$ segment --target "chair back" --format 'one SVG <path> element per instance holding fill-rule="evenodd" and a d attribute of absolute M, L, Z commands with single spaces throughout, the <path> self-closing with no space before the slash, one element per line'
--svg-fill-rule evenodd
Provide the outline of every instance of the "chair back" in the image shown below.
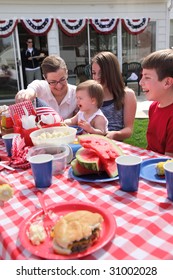
<path fill-rule="evenodd" d="M 125 85 L 127 86 L 127 83 L 137 82 L 138 84 L 138 97 L 140 94 L 140 86 L 139 84 L 141 77 L 142 68 L 140 63 L 138 62 L 132 62 L 128 63 L 126 62 L 122 64 L 122 74 Z"/>
<path fill-rule="evenodd" d="M 68 75 L 68 83 L 74 85 L 76 85 L 77 81 L 77 75 L 75 74 L 72 74 Z"/>
<path fill-rule="evenodd" d="M 122 75 L 124 80 L 126 80 L 128 75 L 128 63 L 126 62 L 122 64 Z"/>
<path fill-rule="evenodd" d="M 85 75 L 85 66 L 87 65 L 83 64 L 79 64 L 81 65 L 77 65 L 74 69 L 74 74 L 75 74 L 79 77 L 83 75 Z"/>
<path fill-rule="evenodd" d="M 85 66 L 85 74 L 88 79 L 91 79 L 92 75 L 91 74 L 91 65 L 89 64 Z"/>
<path fill-rule="evenodd" d="M 139 81 L 141 78 L 141 72 L 142 68 L 140 63 L 138 62 L 130 62 L 132 63 L 128 63 L 128 73 L 127 77 L 128 76 L 127 78 L 129 78 L 132 73 L 134 73 L 138 76 L 137 80 Z"/>

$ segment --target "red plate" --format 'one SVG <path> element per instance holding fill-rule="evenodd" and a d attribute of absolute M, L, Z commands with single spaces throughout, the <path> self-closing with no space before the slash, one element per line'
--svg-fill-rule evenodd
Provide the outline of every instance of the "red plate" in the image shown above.
<path fill-rule="evenodd" d="M 33 214 L 28 217 L 20 226 L 19 237 L 21 242 L 23 246 L 33 254 L 39 257 L 46 259 L 55 259 L 60 260 L 71 259 L 75 259 L 83 257 L 88 255 L 105 246 L 115 235 L 117 225 L 113 214 L 106 210 L 88 203 L 58 203 L 58 206 L 56 203 L 47 208 L 52 211 L 60 217 L 70 212 L 81 210 L 85 210 L 101 214 L 105 221 L 102 224 L 102 228 L 100 237 L 98 241 L 85 251 L 80 253 L 77 253 L 69 255 L 63 255 L 54 253 L 52 246 L 52 239 L 48 237 L 46 239 L 43 243 L 37 246 L 32 245 L 27 235 L 28 229 L 30 225 L 35 219 L 43 214 L 42 210 L 37 211 Z"/>

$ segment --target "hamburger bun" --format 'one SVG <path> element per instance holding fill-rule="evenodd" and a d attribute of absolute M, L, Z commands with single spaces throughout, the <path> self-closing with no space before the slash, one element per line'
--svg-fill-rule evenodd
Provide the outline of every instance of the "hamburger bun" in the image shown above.
<path fill-rule="evenodd" d="M 99 214 L 81 210 L 82 211 L 77 211 L 69 213 L 66 215 L 60 218 L 60 220 L 55 224 L 54 229 L 53 249 L 56 253 L 68 255 L 74 253 L 78 253 L 85 250 L 90 247 L 93 243 L 97 241 L 100 235 L 101 228 L 101 224 L 103 221 L 103 217 Z"/>

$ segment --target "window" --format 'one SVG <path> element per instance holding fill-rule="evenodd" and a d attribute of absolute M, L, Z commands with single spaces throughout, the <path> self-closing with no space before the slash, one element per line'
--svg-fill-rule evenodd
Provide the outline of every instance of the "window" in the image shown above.
<path fill-rule="evenodd" d="M 138 62 L 145 56 L 154 51 L 155 51 L 155 42 L 156 30 L 156 26 L 155 22 L 149 22 L 149 23 L 145 30 L 141 33 L 136 35 L 132 35 L 127 32 L 123 27 L 122 30 L 122 49 L 123 47 L 122 55 L 122 59 L 123 63 L 126 62 L 132 62 L 136 61 Z"/>

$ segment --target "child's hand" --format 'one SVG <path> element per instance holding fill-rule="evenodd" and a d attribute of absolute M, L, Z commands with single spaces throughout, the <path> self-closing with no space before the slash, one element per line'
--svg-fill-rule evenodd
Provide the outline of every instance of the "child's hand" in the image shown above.
<path fill-rule="evenodd" d="M 92 128 L 90 124 L 87 122 L 83 120 L 82 120 L 78 122 L 78 125 L 86 131 L 86 132 L 91 133 Z"/>

